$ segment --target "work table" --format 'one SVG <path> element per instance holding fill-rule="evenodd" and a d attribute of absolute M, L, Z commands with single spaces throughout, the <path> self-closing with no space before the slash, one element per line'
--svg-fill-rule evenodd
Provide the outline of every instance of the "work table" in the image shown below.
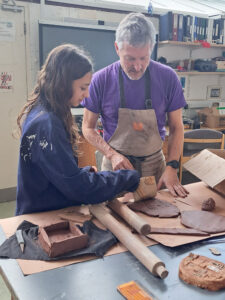
<path fill-rule="evenodd" d="M 7 284 L 12 295 L 12 299 L 31 300 L 70 299 L 81 300 L 120 300 L 124 299 L 117 290 L 117 286 L 130 281 L 135 281 L 143 286 L 148 293 L 153 295 L 154 299 L 165 300 L 173 299 L 176 300 L 180 299 L 185 300 L 196 299 L 200 300 L 211 299 L 225 300 L 225 289 L 216 292 L 212 292 L 186 284 L 178 276 L 178 270 L 181 260 L 191 252 L 197 254 L 203 255 L 225 263 L 225 254 L 224 249 L 225 235 L 218 237 L 214 237 L 213 240 L 223 240 L 220 243 L 204 240 L 176 247 L 168 247 L 158 244 L 150 247 L 151 251 L 161 260 L 166 264 L 166 268 L 170 274 L 163 280 L 154 276 L 129 252 L 125 252 L 92 260 L 65 266 L 42 272 L 24 276 L 16 260 L 12 259 L 0 259 L 0 273 Z M 216 248 L 221 252 L 220 256 L 213 255 L 209 250 L 210 246 Z M 5 234 L 0 226 L 0 245 L 6 239 Z M 191 187 L 193 186 L 195 191 L 198 185 L 202 185 L 202 183 L 192 183 Z M 3 218 L 0 224 L 3 224 Z"/>

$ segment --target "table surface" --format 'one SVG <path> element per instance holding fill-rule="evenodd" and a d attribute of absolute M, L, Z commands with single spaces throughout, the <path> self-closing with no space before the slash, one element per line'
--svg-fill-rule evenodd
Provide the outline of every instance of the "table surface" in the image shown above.
<path fill-rule="evenodd" d="M 164 262 L 169 273 L 168 277 L 164 280 L 154 277 L 131 253 L 127 252 L 98 259 L 75 264 L 27 276 L 24 276 L 16 260 L 12 259 L 0 259 L 0 272 L 10 289 L 13 296 L 23 300 L 54 300 L 62 299 L 65 300 L 115 300 L 124 299 L 117 290 L 118 285 L 134 280 L 142 285 L 147 292 L 152 293 L 154 299 L 158 299 L 162 300 L 167 299 L 180 299 L 185 300 L 196 299 L 201 300 L 210 299 L 225 299 L 225 290 L 212 292 L 186 284 L 179 279 L 178 274 L 178 269 L 180 261 L 191 252 L 197 254 L 207 256 L 225 263 L 225 257 L 224 248 L 225 236 L 211 240 L 198 242 L 174 248 L 156 245 L 149 248 Z M 210 246 L 216 248 L 221 252 L 221 256 L 213 256 L 209 250 Z M 5 234 L 0 226 L 0 245 L 5 239 Z M 219 244 L 214 241 L 218 239 L 224 241 Z"/>

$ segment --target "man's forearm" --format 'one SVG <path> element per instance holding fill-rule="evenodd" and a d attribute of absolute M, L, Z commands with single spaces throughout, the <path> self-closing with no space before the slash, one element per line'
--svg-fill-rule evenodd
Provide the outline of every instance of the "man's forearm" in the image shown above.
<path fill-rule="evenodd" d="M 105 158 L 111 159 L 112 155 L 116 153 L 116 151 L 110 147 L 110 145 L 106 142 L 104 140 L 98 133 L 95 129 L 90 129 L 92 128 L 87 129 L 83 130 L 84 137 L 85 137 L 87 141 L 95 147 L 107 157 Z"/>
<path fill-rule="evenodd" d="M 168 161 L 175 160 L 179 160 L 183 146 L 183 142 L 184 134 L 183 127 L 179 127 L 171 131 L 169 135 L 168 142 Z"/>

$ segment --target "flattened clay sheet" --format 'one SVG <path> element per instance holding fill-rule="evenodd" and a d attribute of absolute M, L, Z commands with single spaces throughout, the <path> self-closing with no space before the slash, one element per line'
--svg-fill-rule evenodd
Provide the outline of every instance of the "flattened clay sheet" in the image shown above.
<path fill-rule="evenodd" d="M 193 210 L 195 211 L 182 211 L 181 214 L 181 222 L 184 226 L 195 229 L 203 231 L 210 233 L 215 233 L 224 232 L 225 230 L 225 217 L 211 212 Z"/>
<path fill-rule="evenodd" d="M 151 234 L 167 234 L 182 235 L 186 235 L 203 236 L 207 236 L 210 235 L 206 232 L 205 232 L 198 230 L 188 228 L 165 228 L 151 227 Z"/>
<path fill-rule="evenodd" d="M 130 208 L 135 211 L 139 211 L 150 216 L 155 217 L 164 218 L 177 217 L 180 213 L 179 209 L 174 205 L 166 201 L 161 200 L 157 199 L 148 199 L 150 200 L 146 200 L 129 204 L 129 208 Z"/>

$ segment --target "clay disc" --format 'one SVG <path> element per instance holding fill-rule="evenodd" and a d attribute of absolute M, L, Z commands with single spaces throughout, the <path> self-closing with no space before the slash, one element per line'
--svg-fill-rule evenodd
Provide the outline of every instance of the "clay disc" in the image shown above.
<path fill-rule="evenodd" d="M 180 212 L 178 208 L 174 205 L 169 203 L 170 202 L 160 200 L 158 199 L 151 199 L 142 201 L 139 202 L 135 202 L 129 205 L 130 208 L 135 211 L 139 211 L 144 213 L 150 216 L 164 218 L 174 217 L 178 216 Z"/>
<path fill-rule="evenodd" d="M 207 257 L 194 254 L 190 252 L 189 256 L 185 257 L 181 262 L 179 266 L 179 277 L 184 281 L 189 284 L 191 284 L 201 288 L 207 289 L 211 291 L 216 291 L 225 287 L 225 265 L 221 262 L 211 259 Z"/>
<path fill-rule="evenodd" d="M 223 216 L 218 215 L 214 213 L 205 211 L 182 211 L 181 214 L 181 222 L 184 226 L 195 229 L 203 231 L 210 233 L 215 233 L 224 232 L 225 230 L 225 217 Z"/>

